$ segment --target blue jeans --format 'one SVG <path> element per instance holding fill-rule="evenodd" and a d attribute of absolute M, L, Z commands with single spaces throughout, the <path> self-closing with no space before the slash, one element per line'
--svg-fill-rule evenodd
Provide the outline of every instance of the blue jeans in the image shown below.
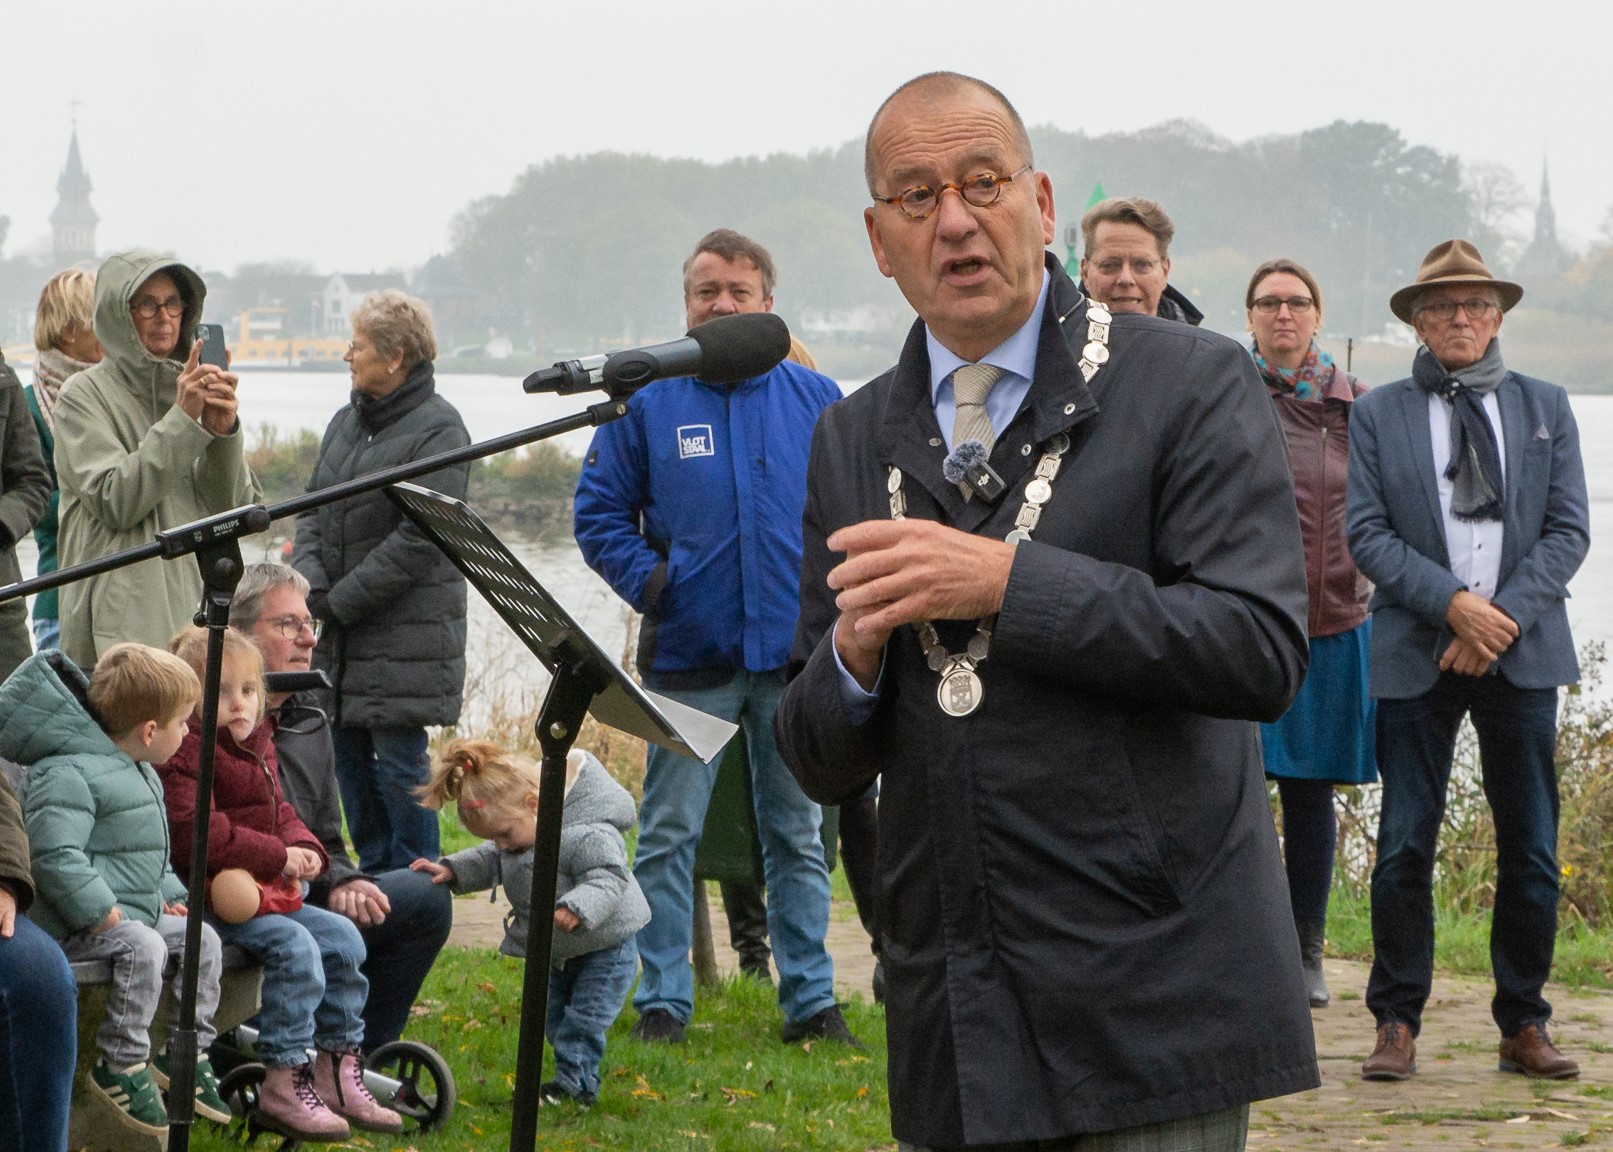
<path fill-rule="evenodd" d="M 1541 994 L 1552 965 L 1559 891 L 1555 853 L 1559 807 L 1554 757 L 1558 696 L 1557 689 L 1518 689 L 1498 675 L 1469 677 L 1447 672 L 1420 698 L 1378 701 L 1378 758 L 1383 791 L 1371 909 L 1375 956 L 1366 1001 L 1379 1023 L 1397 1019 L 1417 1034 L 1431 984 L 1434 949 L 1432 875 L 1458 727 L 1464 714 L 1470 715 L 1479 740 L 1483 788 L 1494 818 L 1498 853 L 1490 952 L 1496 987 L 1491 1012 L 1504 1037 L 1550 1019 L 1551 1007 Z"/>
<path fill-rule="evenodd" d="M 51 937 L 24 916 L 17 915 L 14 935 L 0 939 L 0 1148 L 22 1152 L 66 1152 L 70 1103 L 76 1060 L 77 990 L 66 956 Z"/>
<path fill-rule="evenodd" d="M 392 906 L 382 925 L 359 928 L 368 955 L 361 969 L 368 981 L 369 995 L 363 1009 L 364 1047 L 366 1053 L 400 1038 L 420 988 L 449 936 L 452 924 L 452 893 L 446 885 L 432 884 L 427 874 L 397 869 L 372 877 Z"/>
<path fill-rule="evenodd" d="M 260 916 L 233 926 L 209 917 L 224 943 L 236 945 L 257 958 L 264 967 L 257 1053 L 262 1063 L 275 1067 L 297 1067 L 307 1062 L 310 1046 L 329 1051 L 347 1051 L 360 1048 L 363 1040 L 363 1012 L 369 985 L 360 968 L 367 954 L 357 927 L 344 916 L 307 904 L 294 912 Z"/>
<path fill-rule="evenodd" d="M 826 949 L 830 888 L 820 837 L 821 809 L 807 798 L 779 756 L 773 733 L 773 718 L 785 685 L 779 672 L 738 672 L 728 684 L 712 689 L 667 691 L 659 693 L 696 709 L 743 725 L 752 775 L 755 815 L 762 848 L 769 934 L 779 978 L 779 1002 L 788 1021 L 801 1022 L 835 1003 L 832 961 Z M 651 745 L 649 750 L 634 871 L 653 915 L 636 939 L 643 970 L 633 1003 L 639 1013 L 661 1008 L 686 1024 L 693 1011 L 693 978 L 689 955 L 692 939 L 693 867 L 717 768 Z"/>
<path fill-rule="evenodd" d="M 551 970 L 545 1031 L 555 1053 L 555 1079 L 569 1095 L 591 1102 L 597 1095 L 600 1083 L 599 1070 L 605 1047 L 607 1032 L 620 1013 L 633 982 L 638 959 L 634 938 L 630 937 L 618 944 L 578 956 Z"/>
<path fill-rule="evenodd" d="M 360 728 L 336 727 L 332 731 L 336 768 L 344 812 L 361 870 L 368 873 L 407 868 L 417 858 L 437 859 L 440 853 L 437 814 L 421 806 L 413 789 L 427 782 L 430 772 L 425 728 L 397 727 Z"/>
<path fill-rule="evenodd" d="M 60 619 L 52 616 L 47 618 L 32 618 L 31 625 L 35 651 L 60 648 Z"/>

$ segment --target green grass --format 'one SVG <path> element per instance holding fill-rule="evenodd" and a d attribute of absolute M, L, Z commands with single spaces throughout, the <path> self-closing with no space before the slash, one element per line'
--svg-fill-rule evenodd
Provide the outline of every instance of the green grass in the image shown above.
<path fill-rule="evenodd" d="M 1560 923 L 1551 980 L 1566 987 L 1613 988 L 1613 932 L 1594 930 L 1575 920 Z M 1435 964 L 1438 971 L 1485 978 L 1491 974 L 1489 951 L 1490 918 L 1488 912 L 1463 913 L 1436 906 L 1435 923 Z M 1352 896 L 1336 887 L 1330 897 L 1327 930 L 1329 954 L 1369 962 L 1373 956 L 1369 900 Z"/>
<path fill-rule="evenodd" d="M 777 1037 L 781 1023 L 774 990 L 752 981 L 735 980 L 697 994 L 697 1006 L 685 1046 L 645 1045 L 628 1038 L 634 1013 L 628 1007 L 609 1034 L 600 1099 L 588 1111 L 569 1105 L 539 1110 L 537 1147 L 544 1149 L 632 1148 L 635 1152 L 743 1152 L 780 1149 L 805 1149 L 859 1152 L 890 1146 L 883 1011 L 858 1001 L 845 1007 L 848 1023 L 868 1047 L 862 1052 L 837 1044 L 783 1045 Z M 433 1046 L 447 1061 L 457 1081 L 460 1101 L 444 1131 L 395 1139 L 366 1135 L 348 1146 L 378 1152 L 477 1152 L 509 1146 L 523 965 L 490 952 L 451 948 L 443 950 L 426 984 L 406 1038 Z M 220 1152 L 235 1145 L 208 1125 L 197 1126 L 191 1144 L 200 1152 Z M 552 1056 L 545 1061 L 545 1078 L 552 1072 Z"/>

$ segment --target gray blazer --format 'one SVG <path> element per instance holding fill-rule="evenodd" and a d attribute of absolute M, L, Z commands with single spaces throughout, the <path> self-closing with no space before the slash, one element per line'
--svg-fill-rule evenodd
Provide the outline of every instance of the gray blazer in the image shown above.
<path fill-rule="evenodd" d="M 1448 602 L 1463 586 L 1451 570 L 1433 458 L 1426 393 L 1409 378 L 1375 389 L 1356 401 L 1352 418 L 1348 474 L 1348 532 L 1351 554 L 1358 568 L 1375 583 L 1370 659 L 1370 693 L 1374 698 L 1409 699 L 1429 691 L 1439 676 L 1438 661 L 1454 636 L 1444 620 Z M 1509 371 L 1498 390 L 1505 454 L 1505 507 L 1502 557 L 1495 603 L 1519 625 L 1520 636 L 1498 661 L 1496 670 L 1518 688 L 1554 687 L 1578 681 L 1579 666 L 1566 615 L 1567 584 L 1590 547 L 1588 501 L 1577 428 L 1564 388 Z"/>

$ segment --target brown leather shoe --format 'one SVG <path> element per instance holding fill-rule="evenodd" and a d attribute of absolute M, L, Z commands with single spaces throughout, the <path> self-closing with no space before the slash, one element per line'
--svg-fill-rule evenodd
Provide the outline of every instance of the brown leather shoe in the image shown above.
<path fill-rule="evenodd" d="M 1562 1054 L 1551 1041 L 1543 1025 L 1531 1024 L 1515 1035 L 1501 1040 L 1499 1052 L 1499 1071 L 1522 1074 L 1532 1078 L 1555 1079 L 1573 1078 L 1579 1076 L 1579 1066 L 1575 1061 Z"/>
<path fill-rule="evenodd" d="M 1400 1081 L 1409 1078 L 1415 1071 L 1415 1044 L 1409 1027 L 1398 1021 L 1390 1020 L 1378 1025 L 1376 1045 L 1372 1053 L 1362 1065 L 1362 1077 L 1367 1080 Z"/>

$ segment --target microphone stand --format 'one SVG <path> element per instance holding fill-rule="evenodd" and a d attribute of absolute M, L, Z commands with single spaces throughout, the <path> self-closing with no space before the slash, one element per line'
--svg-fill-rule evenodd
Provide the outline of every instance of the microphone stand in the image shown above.
<path fill-rule="evenodd" d="M 275 521 L 460 463 L 620 418 L 627 413 L 627 397 L 611 397 L 576 414 L 384 470 L 268 506 L 253 504 L 159 532 L 153 542 L 0 588 L 0 603 L 157 557 L 196 556 L 205 589 L 195 622 L 209 631 L 203 682 L 201 735 L 178 1021 L 171 1045 L 168 1150 L 187 1152 L 194 1118 L 195 1066 L 198 1054 L 195 1014 L 216 749 L 217 708 L 224 638 L 232 595 L 243 571 L 239 539 L 264 530 Z M 562 807 L 545 805 L 551 827 L 541 817 L 531 907 L 537 942 L 525 974 L 512 1149 L 534 1147 L 536 1132 L 536 1085 L 541 1062 L 551 940 L 547 927 L 552 920 Z M 562 642 L 562 660 L 538 720 L 538 736 L 544 752 L 540 785 L 554 795 L 563 791 L 566 754 L 600 684 L 599 674 Z M 527 1035 L 535 1023 L 536 1040 Z"/>

